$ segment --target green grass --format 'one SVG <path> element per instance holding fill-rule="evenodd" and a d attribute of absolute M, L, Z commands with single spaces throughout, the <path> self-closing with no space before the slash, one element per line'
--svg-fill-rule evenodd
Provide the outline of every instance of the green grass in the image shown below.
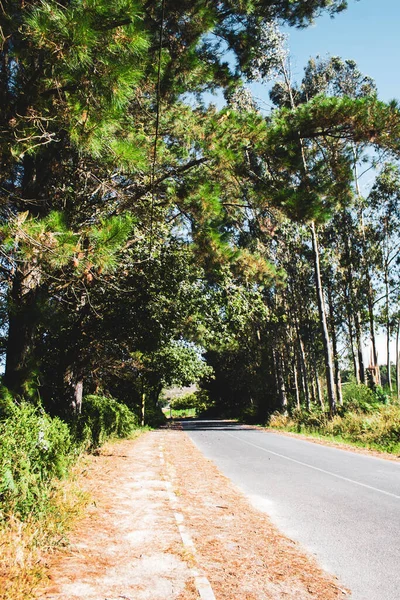
<path fill-rule="evenodd" d="M 170 410 L 171 409 L 164 409 L 164 414 L 165 414 L 167 418 L 181 418 L 192 417 L 196 417 L 196 409 L 194 408 L 189 408 L 187 409 L 182 409 L 178 410 L 174 409 Z"/>

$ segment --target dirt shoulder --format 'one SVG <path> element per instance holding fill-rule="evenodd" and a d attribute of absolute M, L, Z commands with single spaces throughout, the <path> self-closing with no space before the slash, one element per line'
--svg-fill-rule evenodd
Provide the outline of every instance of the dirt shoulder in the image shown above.
<path fill-rule="evenodd" d="M 243 495 L 198 450 L 184 432 L 177 430 L 164 430 L 146 433 L 135 441 L 124 441 L 107 445 L 99 456 L 90 458 L 86 471 L 81 474 L 82 483 L 94 498 L 87 514 L 70 536 L 70 546 L 64 551 L 48 558 L 49 578 L 36 597 L 42 600 L 113 600 L 121 597 L 127 600 L 190 600 L 201 597 L 205 600 L 271 600 L 286 598 L 332 600 L 348 596 L 334 577 L 321 570 L 312 557 L 308 555 L 295 543 L 282 535 L 271 523 L 267 516 L 251 507 Z"/>

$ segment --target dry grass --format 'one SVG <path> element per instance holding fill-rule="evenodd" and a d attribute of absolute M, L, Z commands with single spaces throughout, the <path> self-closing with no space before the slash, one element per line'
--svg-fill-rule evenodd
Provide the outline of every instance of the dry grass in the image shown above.
<path fill-rule="evenodd" d="M 51 496 L 47 511 L 38 518 L 32 518 L 22 521 L 15 515 L 4 516 L 0 522 L 0 600 L 27 600 L 33 597 L 34 591 L 38 584 L 46 574 L 46 563 L 44 555 L 67 543 L 66 532 L 83 512 L 89 500 L 88 494 L 84 494 L 78 487 L 75 481 L 75 475 L 85 467 L 82 459 L 74 470 L 69 480 L 56 483 Z"/>
<path fill-rule="evenodd" d="M 273 428 L 300 433 L 316 434 L 324 436 L 375 450 L 396 454 L 400 454 L 400 406 L 395 404 L 377 406 L 372 412 L 350 411 L 346 412 L 342 415 L 337 415 L 331 420 L 324 415 L 311 413 L 307 415 L 301 413 L 290 416 L 276 413 L 271 416 L 269 426 Z"/>

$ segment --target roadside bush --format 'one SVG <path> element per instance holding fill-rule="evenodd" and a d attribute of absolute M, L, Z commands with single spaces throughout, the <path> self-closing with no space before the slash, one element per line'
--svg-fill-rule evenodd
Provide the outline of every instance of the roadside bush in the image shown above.
<path fill-rule="evenodd" d="M 269 423 L 268 421 L 269 426 L 274 428 L 281 429 L 292 429 L 296 425 L 293 419 L 287 415 L 279 412 L 274 412 L 269 418 Z"/>
<path fill-rule="evenodd" d="M 72 426 L 75 435 L 77 439 L 82 445 L 88 449 L 94 449 L 98 447 L 108 439 L 112 437 L 122 438 L 127 437 L 138 427 L 138 423 L 136 415 L 124 404 L 118 402 L 114 399 L 103 396 L 89 395 L 83 399 L 82 407 L 82 411 L 77 420 Z"/>
<path fill-rule="evenodd" d="M 189 393 L 174 399 L 170 404 L 171 408 L 175 410 L 185 410 L 193 408 L 196 408 L 197 402 L 197 397 L 195 393 Z"/>
<path fill-rule="evenodd" d="M 346 411 L 359 412 L 363 412 L 365 413 L 374 411 L 379 406 L 380 402 L 375 393 L 366 385 L 362 384 L 358 384 L 355 382 L 351 382 L 343 386 L 343 408 L 339 408 L 339 410 L 342 414 Z"/>
<path fill-rule="evenodd" d="M 31 405 L 24 403 L 20 405 L 9 406 L 9 415 L 0 424 L 0 499 L 2 511 L 6 513 L 11 511 L 23 518 L 29 514 L 40 514 L 44 509 L 50 493 L 52 479 L 63 477 L 67 472 L 76 455 L 76 448 L 67 425 L 57 418 L 50 418 L 47 414 Z"/>
<path fill-rule="evenodd" d="M 11 394 L 8 389 L 4 386 L 0 386 L 0 421 L 2 421 L 12 414 L 14 410 L 17 405 L 15 403 Z"/>

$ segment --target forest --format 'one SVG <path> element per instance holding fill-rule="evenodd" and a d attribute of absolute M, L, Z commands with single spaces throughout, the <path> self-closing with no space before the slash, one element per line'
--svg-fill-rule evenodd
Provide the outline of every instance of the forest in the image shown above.
<path fill-rule="evenodd" d="M 374 81 L 362 72 L 351 58 L 334 56 L 310 58 L 301 81 L 292 79 L 288 43 L 281 26 L 306 27 L 326 11 L 333 16 L 347 7 L 344 0 L 114 0 L 4 0 L 0 7 L 1 59 L 0 63 L 1 241 L 1 346 L 3 370 L 0 406 L 0 500 L 24 517 L 37 507 L 40 482 L 62 474 L 79 447 L 95 447 L 109 434 L 125 435 L 140 424 L 155 426 L 163 422 L 161 407 L 164 389 L 197 383 L 199 390 L 189 404 L 212 416 L 226 416 L 283 427 L 325 428 L 328 433 L 343 433 L 345 416 L 361 436 L 378 427 L 381 438 L 375 441 L 390 449 L 399 446 L 400 424 L 399 395 L 400 141 L 400 108 L 396 102 L 381 102 Z M 252 82 L 263 82 L 274 108 L 266 113 L 251 94 Z M 377 333 L 387 340 L 386 357 L 377 357 Z M 374 174 L 374 184 L 366 193 L 361 179 L 366 172 Z M 391 340 L 397 340 L 396 355 L 390 355 Z M 28 485 L 26 475 L 30 469 L 36 474 Z"/>

